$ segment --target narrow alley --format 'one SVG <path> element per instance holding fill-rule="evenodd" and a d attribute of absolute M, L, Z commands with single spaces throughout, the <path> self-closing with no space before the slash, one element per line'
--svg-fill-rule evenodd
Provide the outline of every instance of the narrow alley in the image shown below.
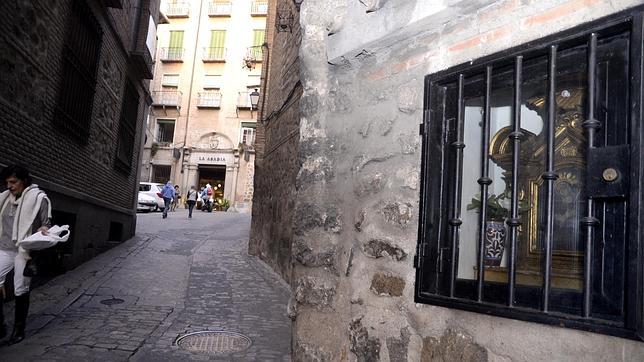
<path fill-rule="evenodd" d="M 139 214 L 135 237 L 32 291 L 32 305 L 27 325 L 27 338 L 20 344 L 0 348 L 0 361 L 175 361 L 198 360 L 244 361 L 289 361 L 290 321 L 286 314 L 288 287 L 256 258 L 247 255 L 250 218 L 249 214 L 195 212 L 194 219 L 187 219 L 187 210 L 178 210 L 163 221 L 160 213 Z M 197 334 L 197 342 L 177 345 L 177 337 L 199 331 L 220 331 L 229 333 L 211 334 Z M 5 315 L 11 319 L 13 303 L 6 303 Z M 184 348 L 203 349 L 201 353 L 188 351 Z"/>

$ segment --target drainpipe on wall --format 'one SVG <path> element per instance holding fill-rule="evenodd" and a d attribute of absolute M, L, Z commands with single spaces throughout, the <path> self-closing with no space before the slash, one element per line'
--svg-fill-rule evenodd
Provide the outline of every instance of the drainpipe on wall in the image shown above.
<path fill-rule="evenodd" d="M 259 113 L 259 121 L 264 124 L 264 111 L 266 107 L 265 104 L 266 95 L 266 91 L 268 88 L 268 84 L 270 68 L 270 50 L 269 45 L 266 41 L 262 44 L 262 48 L 266 50 L 266 68 L 265 77 L 263 78 L 264 82 L 262 82 L 263 89 L 261 90 L 262 98 L 261 109 Z"/>
<path fill-rule="evenodd" d="M 186 115 L 186 119 L 183 142 L 182 147 L 181 168 L 181 173 L 183 176 L 182 184 L 180 187 L 180 191 L 182 195 L 185 194 L 187 180 L 188 176 L 187 173 L 184 173 L 184 163 L 188 129 L 189 129 L 189 121 L 191 105 L 192 92 L 194 77 L 196 62 L 196 58 L 199 42 L 200 28 L 202 20 L 202 12 L 203 4 L 204 0 L 200 0 L 198 16 L 197 31 L 194 44 L 195 48 L 194 48 L 192 65 L 191 74 L 188 93 L 188 101 Z"/>

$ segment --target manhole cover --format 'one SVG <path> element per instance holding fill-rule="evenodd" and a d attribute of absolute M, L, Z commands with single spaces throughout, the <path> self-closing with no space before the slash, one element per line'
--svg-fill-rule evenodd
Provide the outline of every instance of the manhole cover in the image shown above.
<path fill-rule="evenodd" d="M 99 302 L 105 305 L 112 305 L 124 303 L 124 301 L 123 299 L 115 298 L 112 298 L 108 299 L 102 300 Z"/>
<path fill-rule="evenodd" d="M 239 333 L 223 331 L 203 331 L 192 333 L 179 337 L 176 342 L 177 346 L 182 349 L 192 352 L 204 354 L 224 354 L 242 351 L 250 347 L 252 342 L 250 338 Z"/>

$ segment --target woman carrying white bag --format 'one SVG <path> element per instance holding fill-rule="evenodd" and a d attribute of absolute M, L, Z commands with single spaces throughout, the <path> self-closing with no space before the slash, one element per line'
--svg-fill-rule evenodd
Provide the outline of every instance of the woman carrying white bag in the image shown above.
<path fill-rule="evenodd" d="M 51 225 L 51 204 L 45 193 L 33 184 L 28 169 L 18 165 L 9 165 L 0 174 L 0 180 L 5 183 L 7 190 L 0 194 L 0 311 L 0 338 L 4 338 L 6 334 L 2 309 L 4 298 L 4 284 L 6 275 L 14 268 L 15 318 L 13 332 L 8 343 L 13 344 L 21 342 L 25 336 L 26 321 L 29 308 L 29 290 L 31 278 L 23 275 L 25 266 L 30 258 L 28 251 L 18 246 L 21 241 L 31 235 L 38 232 L 46 236 Z"/>

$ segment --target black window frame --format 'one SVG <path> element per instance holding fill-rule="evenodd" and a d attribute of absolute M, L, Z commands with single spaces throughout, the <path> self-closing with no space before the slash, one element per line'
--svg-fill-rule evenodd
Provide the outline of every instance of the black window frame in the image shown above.
<path fill-rule="evenodd" d="M 644 214 L 644 155 L 642 151 L 644 144 L 644 91 L 642 80 L 644 69 L 644 6 L 637 6 L 630 9 L 581 25 L 568 30 L 426 76 L 424 83 L 424 113 L 421 127 L 422 143 L 421 178 L 418 241 L 414 265 L 416 269 L 415 302 L 435 305 L 527 321 L 560 326 L 644 341 L 644 226 L 637 217 Z M 630 159 L 629 238 L 624 259 L 626 272 L 624 310 L 624 322 L 614 323 L 601 319 L 514 306 L 511 302 L 498 304 L 455 297 L 453 293 L 442 294 L 436 289 L 432 292 L 427 290 L 437 286 L 443 276 L 438 270 L 445 267 L 444 274 L 449 274 L 451 257 L 440 252 L 440 246 L 447 241 L 451 226 L 459 225 L 459 219 L 450 213 L 448 204 L 459 197 L 447 197 L 451 187 L 445 184 L 444 176 L 449 170 L 446 164 L 446 149 L 443 119 L 431 107 L 436 101 L 435 87 L 449 79 L 458 81 L 459 76 L 484 73 L 489 65 L 504 66 L 515 64 L 515 59 L 525 56 L 534 57 L 538 54 L 547 54 L 552 45 L 564 46 L 579 43 L 579 38 L 588 39 L 592 34 L 606 32 L 616 28 L 630 29 L 629 72 L 631 151 Z M 450 146 L 459 148 L 458 143 Z M 455 169 L 462 166 L 449 166 Z"/>

